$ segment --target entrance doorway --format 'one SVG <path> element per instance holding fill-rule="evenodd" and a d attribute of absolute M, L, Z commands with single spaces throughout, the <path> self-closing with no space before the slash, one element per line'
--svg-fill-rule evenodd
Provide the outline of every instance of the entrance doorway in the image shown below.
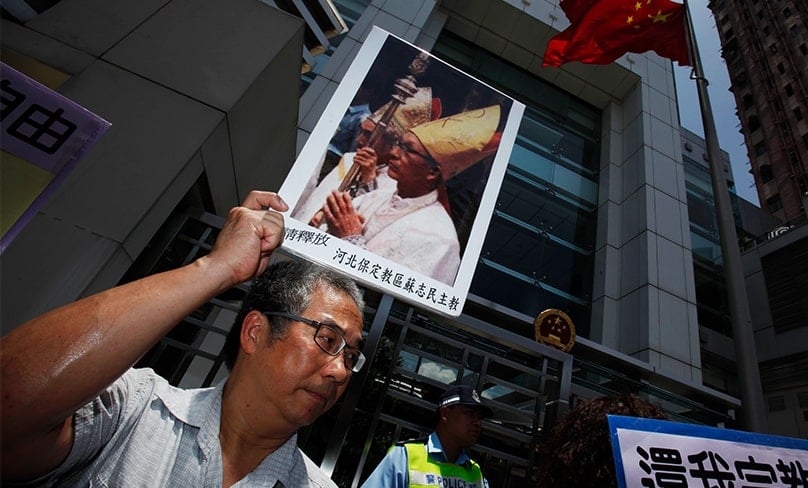
<path fill-rule="evenodd" d="M 540 438 L 566 410 L 566 402 L 558 401 L 569 397 L 573 357 L 469 317 L 454 320 L 431 316 L 387 296 L 381 296 L 366 332 L 365 354 L 369 357 L 369 368 L 353 378 L 341 403 L 309 429 L 301 433 L 301 445 L 317 461 L 321 453 L 321 465 L 340 487 L 357 487 L 366 479 L 394 442 L 424 437 L 431 433 L 436 423 L 435 410 L 439 396 L 449 385 L 464 384 L 474 386 L 495 415 L 483 421 L 483 433 L 478 444 L 471 449 L 471 455 L 481 466 L 491 486 L 519 487 L 528 485 L 533 478 L 534 455 Z"/>

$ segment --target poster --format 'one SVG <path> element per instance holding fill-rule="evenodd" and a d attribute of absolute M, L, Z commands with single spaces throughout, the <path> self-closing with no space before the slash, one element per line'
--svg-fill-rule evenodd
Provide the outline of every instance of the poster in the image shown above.
<path fill-rule="evenodd" d="M 609 415 L 608 420 L 619 487 L 688 487 L 692 486 L 739 487 L 808 487 L 808 440 L 659 420 Z"/>
<path fill-rule="evenodd" d="M 350 275 L 362 284 L 448 316 L 459 316 L 463 307 L 525 106 L 410 44 L 374 26 L 327 107 L 278 193 L 291 207 L 286 216 L 285 250 Z"/>
<path fill-rule="evenodd" d="M 2 149 L 2 203 L 2 237 L 0 241 L 0 254 L 6 249 L 48 198 L 65 180 L 76 164 L 106 131 L 110 127 L 110 123 L 76 103 L 1 62 L 0 67 L 0 121 L 2 125 L 2 136 L 0 142 Z"/>

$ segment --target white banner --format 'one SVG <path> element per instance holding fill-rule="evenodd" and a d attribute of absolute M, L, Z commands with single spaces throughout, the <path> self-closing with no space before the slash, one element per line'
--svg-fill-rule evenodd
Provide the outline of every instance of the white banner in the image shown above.
<path fill-rule="evenodd" d="M 658 420 L 608 415 L 619 487 L 737 487 L 808 487 L 808 444 L 806 440 Z"/>

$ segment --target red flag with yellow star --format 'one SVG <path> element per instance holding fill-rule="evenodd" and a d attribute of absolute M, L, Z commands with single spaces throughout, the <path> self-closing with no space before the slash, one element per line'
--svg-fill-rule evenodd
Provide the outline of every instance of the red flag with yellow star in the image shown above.
<path fill-rule="evenodd" d="M 685 9 L 683 5 L 666 0 L 561 0 L 560 5 L 572 25 L 549 40 L 542 65 L 558 67 L 567 62 L 574 61 L 591 64 L 608 64 L 628 52 L 642 53 L 651 50 L 684 66 L 690 65 L 685 28 Z"/>

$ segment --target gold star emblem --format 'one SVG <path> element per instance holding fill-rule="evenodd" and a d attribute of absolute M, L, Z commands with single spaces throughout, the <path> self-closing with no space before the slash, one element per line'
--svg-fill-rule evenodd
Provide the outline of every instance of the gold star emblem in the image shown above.
<path fill-rule="evenodd" d="M 628 16 L 626 23 L 630 25 L 634 22 L 634 17 L 632 16 Z"/>
<path fill-rule="evenodd" d="M 649 16 L 647 17 L 652 19 L 652 23 L 665 22 L 667 22 L 667 18 L 671 16 L 671 14 L 662 14 L 660 9 L 660 11 L 658 11 L 656 15 L 647 15 Z"/>
<path fill-rule="evenodd" d="M 634 6 L 635 10 L 640 10 L 642 7 L 642 3 L 638 1 L 639 2 L 636 2 Z"/>
<path fill-rule="evenodd" d="M 575 342 L 575 327 L 571 319 L 563 311 L 556 309 L 546 309 L 534 321 L 535 337 L 538 342 L 563 351 L 568 352 L 573 346 Z"/>

